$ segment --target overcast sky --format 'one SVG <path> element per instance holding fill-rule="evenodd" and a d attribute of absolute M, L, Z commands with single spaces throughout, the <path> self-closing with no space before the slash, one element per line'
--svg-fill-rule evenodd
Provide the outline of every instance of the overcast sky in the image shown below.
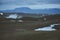
<path fill-rule="evenodd" d="M 51 8 L 60 8 L 60 0 L 0 0 L 0 10 L 13 9 L 14 9 L 18 7 L 28 7 L 32 9 L 38 9 Z"/>

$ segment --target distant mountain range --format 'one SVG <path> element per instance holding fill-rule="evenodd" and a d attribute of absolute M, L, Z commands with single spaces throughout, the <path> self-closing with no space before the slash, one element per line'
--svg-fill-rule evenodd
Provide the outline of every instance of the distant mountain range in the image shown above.
<path fill-rule="evenodd" d="M 0 12 L 18 12 L 29 13 L 48 13 L 52 14 L 56 13 L 60 13 L 60 9 L 59 8 L 55 8 L 43 9 L 31 9 L 27 7 L 22 7 L 20 8 L 16 8 L 13 10 L 1 10 Z"/>

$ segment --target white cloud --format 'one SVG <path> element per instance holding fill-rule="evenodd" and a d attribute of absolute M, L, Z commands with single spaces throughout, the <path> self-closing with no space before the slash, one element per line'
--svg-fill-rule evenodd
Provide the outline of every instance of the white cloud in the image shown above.
<path fill-rule="evenodd" d="M 34 5 L 28 6 L 32 9 L 40 9 L 51 8 L 60 8 L 60 4 L 44 4 L 40 5 Z"/>

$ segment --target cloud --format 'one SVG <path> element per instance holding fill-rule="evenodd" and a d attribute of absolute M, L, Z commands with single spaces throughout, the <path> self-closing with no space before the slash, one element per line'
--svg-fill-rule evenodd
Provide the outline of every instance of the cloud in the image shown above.
<path fill-rule="evenodd" d="M 38 4 L 60 4 L 60 0 L 1 0 L 0 3 L 5 4 L 10 4 L 13 5 L 11 4 L 17 5 L 15 4 L 20 5 L 27 5 Z"/>
<path fill-rule="evenodd" d="M 27 7 L 30 7 L 32 9 L 40 9 L 51 8 L 60 8 L 60 5 L 58 4 L 59 5 L 55 4 L 45 4 L 41 5 L 31 5 Z"/>
<path fill-rule="evenodd" d="M 26 6 L 32 8 L 43 8 L 47 7 L 47 9 L 50 5 L 50 7 L 54 7 L 54 6 L 58 8 L 60 8 L 60 0 L 1 0 L 0 3 L 0 10 L 5 9 L 13 9 L 17 7 L 21 7 Z M 45 7 L 45 5 L 46 5 L 46 6 Z"/>

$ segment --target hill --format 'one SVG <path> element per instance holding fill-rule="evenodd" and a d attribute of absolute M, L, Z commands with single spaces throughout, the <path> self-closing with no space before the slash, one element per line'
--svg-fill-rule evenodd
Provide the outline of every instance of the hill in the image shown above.
<path fill-rule="evenodd" d="M 0 10 L 0 12 L 18 12 L 29 13 L 38 13 L 42 14 L 40 13 L 47 14 L 45 13 L 49 14 L 47 13 L 51 14 L 60 13 L 60 9 L 56 8 L 52 8 L 46 9 L 31 9 L 27 7 L 23 7 L 19 8 L 15 8 L 14 10 Z"/>

